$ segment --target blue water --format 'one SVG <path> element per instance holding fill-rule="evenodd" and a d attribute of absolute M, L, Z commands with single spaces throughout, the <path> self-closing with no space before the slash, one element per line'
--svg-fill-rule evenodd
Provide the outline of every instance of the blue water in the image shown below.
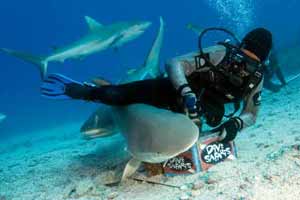
<path fill-rule="evenodd" d="M 151 28 L 140 38 L 124 46 L 117 52 L 109 50 L 92 55 L 81 61 L 67 61 L 63 64 L 55 63 L 49 63 L 49 72 L 59 72 L 79 80 L 84 81 L 96 76 L 102 76 L 115 82 L 131 67 L 141 66 L 158 29 L 159 16 L 163 16 L 166 22 L 166 32 L 161 57 L 162 66 L 165 60 L 173 56 L 195 50 L 197 46 L 197 38 L 195 34 L 185 28 L 187 23 L 191 22 L 202 27 L 213 26 L 223 26 L 235 31 L 240 36 L 244 35 L 247 31 L 254 27 L 263 26 L 273 31 L 277 48 L 288 46 L 295 41 L 299 41 L 300 25 L 298 25 L 300 1 L 292 0 L 283 2 L 279 0 L 191 0 L 181 1 L 177 0 L 169 1 L 114 0 L 110 1 L 91 0 L 87 1 L 31 0 L 23 1 L 17 0 L 1 1 L 0 12 L 1 31 L 0 36 L 0 46 L 33 53 L 39 55 L 46 55 L 51 52 L 51 46 L 59 46 L 70 43 L 86 33 L 87 27 L 83 17 L 89 15 L 105 25 L 116 21 L 131 20 L 148 20 L 153 22 Z M 38 71 L 36 67 L 7 55 L 0 54 L 0 112 L 4 113 L 9 117 L 0 126 L 0 137 L 7 137 L 18 134 L 25 134 L 32 131 L 59 126 L 72 122 L 84 121 L 97 105 L 96 104 L 73 101 L 52 101 L 41 98 L 39 93 L 40 79 Z"/>

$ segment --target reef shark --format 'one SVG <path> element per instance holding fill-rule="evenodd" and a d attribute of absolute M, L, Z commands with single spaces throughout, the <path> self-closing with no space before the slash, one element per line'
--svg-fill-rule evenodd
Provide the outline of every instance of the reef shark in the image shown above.
<path fill-rule="evenodd" d="M 83 125 L 81 128 L 81 132 L 84 138 L 88 139 L 92 139 L 100 137 L 110 136 L 119 132 L 119 130 L 114 121 L 113 116 L 112 107 L 103 105 L 97 109 L 98 110 L 93 113 Z M 119 83 L 128 83 L 134 81 L 142 80 L 148 78 L 153 78 L 157 77 L 161 75 L 159 62 L 159 58 L 162 45 L 163 41 L 164 31 L 164 22 L 162 18 L 160 20 L 160 28 L 156 38 L 148 55 L 145 60 L 144 65 L 134 70 L 130 70 L 124 78 Z M 101 86 L 101 85 L 106 84 L 111 84 L 109 83 L 104 83 L 100 80 L 94 80 L 94 84 L 95 83 Z M 101 81 L 101 83 L 98 82 Z"/>
<path fill-rule="evenodd" d="M 100 108 L 86 121 L 81 130 L 85 138 L 90 139 L 107 136 L 120 132 L 124 136 L 127 143 L 127 150 L 132 155 L 132 159 L 128 162 L 123 173 L 122 181 L 134 174 L 140 166 L 142 162 L 155 163 L 160 163 L 165 161 L 190 149 L 196 142 L 199 136 L 199 130 L 195 124 L 186 116 L 182 114 L 177 114 L 167 110 L 157 108 L 149 105 L 139 104 L 135 104 L 123 107 L 113 107 L 105 106 Z M 159 55 L 163 40 L 164 26 L 162 17 L 160 20 L 160 30 L 144 65 L 136 70 L 131 70 L 120 83 L 126 83 L 134 81 L 157 77 L 161 75 L 159 65 Z M 103 80 L 94 81 L 98 86 L 109 84 Z"/>
<path fill-rule="evenodd" d="M 12 50 L 5 48 L 0 48 L 0 50 L 6 53 L 38 66 L 41 74 L 41 77 L 44 78 L 47 72 L 47 67 L 49 62 L 63 62 L 67 59 L 82 59 L 89 55 L 102 51 L 109 48 L 118 48 L 127 43 L 137 38 L 144 33 L 144 31 L 152 24 L 149 22 L 122 22 L 116 23 L 109 25 L 103 25 L 90 17 L 84 16 L 89 28 L 89 32 L 84 36 L 78 40 L 69 45 L 59 48 L 54 49 L 53 53 L 47 56 L 37 56 L 22 52 Z"/>
<path fill-rule="evenodd" d="M 1 122 L 6 119 L 6 115 L 5 115 L 1 113 L 0 114 L 0 122 Z"/>
<path fill-rule="evenodd" d="M 199 129 L 186 115 L 172 112 L 168 110 L 157 108 L 149 105 L 141 104 L 135 104 L 123 107 L 115 107 L 113 108 L 115 120 L 119 127 L 122 135 L 124 136 L 127 143 L 127 151 L 131 154 L 132 158 L 127 164 L 123 173 L 122 180 L 125 180 L 135 173 L 142 163 L 142 162 L 153 163 L 162 163 L 190 149 L 198 141 L 199 135 Z"/>

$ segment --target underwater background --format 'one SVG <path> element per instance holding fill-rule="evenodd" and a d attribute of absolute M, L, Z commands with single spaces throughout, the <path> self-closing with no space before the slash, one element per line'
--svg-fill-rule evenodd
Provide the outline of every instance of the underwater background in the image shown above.
<path fill-rule="evenodd" d="M 88 31 L 84 16 L 88 15 L 106 25 L 117 21 L 134 20 L 148 20 L 153 22 L 152 26 L 139 38 L 122 47 L 118 51 L 108 50 L 92 55 L 81 61 L 77 60 L 68 60 L 64 63 L 49 63 L 49 72 L 61 73 L 81 81 L 85 81 L 97 76 L 101 76 L 113 81 L 118 81 L 131 66 L 140 66 L 144 61 L 159 26 L 159 15 L 164 18 L 166 25 L 165 37 L 161 57 L 161 67 L 165 61 L 173 56 L 197 50 L 197 36 L 190 30 L 186 29 L 187 23 L 193 23 L 201 27 L 222 26 L 232 30 L 241 37 L 251 28 L 263 26 L 271 30 L 274 35 L 276 48 L 284 48 L 300 41 L 300 26 L 297 22 L 299 18 L 300 2 L 295 0 L 282 1 L 278 0 L 210 0 L 162 1 L 154 0 L 150 1 L 130 0 L 125 1 L 121 0 L 105 1 L 89 0 L 85 1 L 31 0 L 25 1 L 11 0 L 1 2 L 0 11 L 1 32 L 0 46 L 32 53 L 36 55 L 48 55 L 51 51 L 51 47 L 67 44 L 77 39 Z M 52 101 L 40 97 L 40 76 L 36 67 L 7 55 L 0 53 L 0 112 L 6 114 L 8 118 L 0 125 L 0 137 L 4 139 L 19 134 L 24 135 L 28 132 L 59 126 L 72 122 L 82 123 L 97 105 L 92 103 L 86 103 L 78 101 Z"/>
<path fill-rule="evenodd" d="M 208 170 L 188 176 L 158 177 L 159 181 L 165 185 L 150 184 L 131 180 L 116 187 L 111 187 L 111 183 L 119 180 L 129 157 L 124 139 L 120 134 L 94 140 L 83 140 L 79 130 L 81 126 L 100 104 L 78 101 L 54 101 L 40 97 L 41 78 L 37 67 L 1 52 L 0 57 L 0 200 L 102 200 L 106 199 L 127 200 L 142 200 L 146 199 L 157 200 L 191 199 L 220 200 L 299 200 L 300 189 L 300 79 L 295 79 L 275 94 L 264 89 L 261 109 L 256 124 L 243 131 L 235 140 L 238 159 L 218 164 Z M 286 78 L 292 77 L 300 72 L 300 23 L 300 0 L 199 0 L 171 1 L 113 0 L 109 1 L 93 0 L 80 1 L 62 0 L 12 0 L 0 2 L 0 48 L 7 48 L 43 56 L 49 55 L 55 47 L 60 47 L 73 42 L 89 31 L 84 16 L 89 16 L 105 25 L 121 21 L 151 20 L 151 25 L 142 36 L 117 49 L 109 49 L 89 56 L 82 60 L 67 60 L 63 63 L 49 62 L 48 73 L 60 73 L 79 81 L 89 81 L 95 77 L 101 77 L 116 82 L 125 76 L 128 70 L 142 65 L 157 34 L 159 27 L 159 17 L 162 16 L 165 22 L 165 31 L 160 61 L 162 70 L 167 59 L 199 49 L 197 34 L 186 27 L 191 23 L 202 28 L 218 26 L 224 27 L 236 33 L 239 38 L 252 29 L 258 27 L 265 27 L 273 32 L 275 51 L 279 51 L 280 65 Z M 219 35 L 214 33 L 206 38 L 205 45 L 211 45 L 220 40 Z M 2 113 L 8 117 L 3 121 Z"/>

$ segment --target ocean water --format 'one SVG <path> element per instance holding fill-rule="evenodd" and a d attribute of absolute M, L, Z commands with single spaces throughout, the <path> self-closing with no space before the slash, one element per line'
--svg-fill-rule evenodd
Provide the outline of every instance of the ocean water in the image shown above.
<path fill-rule="evenodd" d="M 254 27 L 265 27 L 272 31 L 276 49 L 280 50 L 300 46 L 300 26 L 299 22 L 300 16 L 300 2 L 295 0 L 282 1 L 278 0 L 203 0 L 167 1 L 113 0 L 109 1 L 89 0 L 85 1 L 55 0 L 29 0 L 25 1 L 13 0 L 0 2 L 0 22 L 1 26 L 0 39 L 0 47 L 13 49 L 31 53 L 35 55 L 48 55 L 51 51 L 51 47 L 56 46 L 60 47 L 77 39 L 89 30 L 83 17 L 87 15 L 106 25 L 117 21 L 134 20 L 147 20 L 154 24 L 139 38 L 125 45 L 116 51 L 111 49 L 91 55 L 83 60 L 68 60 L 64 63 L 49 63 L 49 73 L 61 73 L 81 81 L 87 81 L 94 77 L 100 76 L 112 81 L 116 82 L 133 66 L 139 66 L 143 63 L 158 29 L 160 15 L 164 18 L 166 25 L 165 37 L 161 54 L 161 64 L 162 70 L 166 60 L 175 56 L 197 50 L 197 36 L 185 27 L 189 22 L 203 28 L 215 26 L 221 26 L 233 30 L 240 38 Z M 40 86 L 41 80 L 37 68 L 33 65 L 2 53 L 0 53 L 0 113 L 6 114 L 6 118 L 0 121 L 0 138 L 3 142 L 8 138 L 26 136 L 33 132 L 42 132 L 69 124 L 82 124 L 91 113 L 97 108 L 98 104 L 78 101 L 56 101 L 45 99 L 40 96 Z M 286 64 L 282 70 L 288 75 L 300 70 L 300 66 Z"/>
<path fill-rule="evenodd" d="M 165 60 L 179 54 L 195 50 L 197 46 L 197 36 L 185 27 L 187 23 L 197 24 L 201 27 L 222 26 L 229 28 L 241 36 L 252 28 L 262 26 L 269 28 L 273 33 L 278 47 L 288 45 L 299 37 L 300 26 L 295 22 L 299 17 L 298 9 L 300 4 L 296 1 L 289 1 L 284 3 L 280 1 L 230 0 L 223 1 L 215 0 L 208 0 L 196 1 L 190 0 L 183 2 L 178 0 L 161 2 L 156 0 L 144 2 L 135 0 L 123 1 L 119 0 L 108 2 L 92 0 L 86 2 L 80 1 L 39 1 L 35 0 L 23 1 L 12 0 L 2 3 L 0 10 L 1 32 L 0 43 L 2 47 L 25 51 L 38 55 L 46 55 L 50 53 L 52 46 L 62 46 L 75 40 L 88 31 L 83 16 L 89 15 L 105 25 L 116 21 L 129 20 L 148 20 L 154 23 L 144 35 L 121 48 L 116 52 L 109 50 L 92 55 L 82 61 L 67 61 L 63 64 L 57 63 L 50 63 L 48 72 L 56 72 L 65 74 L 79 80 L 84 81 L 96 76 L 102 76 L 114 81 L 124 74 L 128 67 L 142 64 L 157 30 L 159 23 L 159 16 L 163 16 L 166 22 L 166 30 L 161 59 L 162 67 Z M 39 93 L 40 79 L 36 67 L 4 54 L 0 54 L 1 66 L 0 81 L 1 111 L 8 116 L 7 121 L 0 126 L 1 138 L 14 134 L 25 134 L 29 131 L 42 129 L 70 122 L 83 120 L 95 106 L 94 104 L 70 101 L 60 102 L 51 101 L 41 98 Z"/>

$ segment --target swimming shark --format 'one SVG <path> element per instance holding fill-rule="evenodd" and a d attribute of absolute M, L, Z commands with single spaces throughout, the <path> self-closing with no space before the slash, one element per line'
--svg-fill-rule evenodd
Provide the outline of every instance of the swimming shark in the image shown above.
<path fill-rule="evenodd" d="M 1 113 L 0 114 L 0 122 L 1 122 L 6 119 L 6 115 L 5 115 Z"/>
<path fill-rule="evenodd" d="M 147 28 L 151 25 L 151 22 L 144 21 L 138 22 L 122 22 L 116 23 L 109 25 L 103 25 L 92 18 L 88 16 L 84 16 L 89 29 L 88 33 L 84 36 L 78 40 L 69 45 L 59 48 L 55 48 L 52 54 L 45 56 L 37 56 L 22 52 L 12 50 L 5 48 L 0 48 L 1 51 L 31 63 L 38 66 L 41 74 L 41 77 L 44 78 L 47 72 L 47 67 L 49 62 L 63 62 L 67 59 L 82 59 L 89 55 L 102 51 L 109 48 L 118 48 L 127 43 L 137 38 L 142 35 Z"/>
<path fill-rule="evenodd" d="M 102 137 L 110 136 L 114 134 L 119 133 L 119 130 L 114 121 L 113 116 L 112 107 L 104 105 L 101 105 L 88 119 L 81 128 L 81 133 L 85 139 L 92 139 Z M 160 26 L 159 31 L 150 51 L 146 59 L 145 60 L 144 65 L 128 72 L 126 76 L 122 79 L 121 79 L 120 83 L 127 83 L 135 81 L 142 80 L 148 78 L 155 78 L 161 75 L 159 62 L 159 58 L 162 45 L 163 41 L 164 31 L 164 22 L 162 18 L 160 18 Z M 96 80 L 94 80 L 94 83 L 100 85 L 111 84 L 107 82 L 106 83 L 101 80 Z"/>

